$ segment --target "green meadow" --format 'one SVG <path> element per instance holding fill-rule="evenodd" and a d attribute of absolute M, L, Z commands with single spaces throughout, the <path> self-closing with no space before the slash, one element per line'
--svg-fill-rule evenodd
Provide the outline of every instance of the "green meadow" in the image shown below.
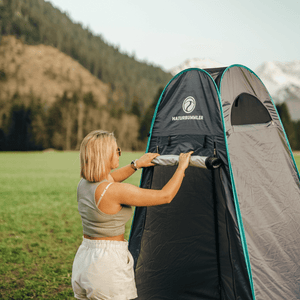
<path fill-rule="evenodd" d="M 82 239 L 81 220 L 77 210 L 76 190 L 79 179 L 79 152 L 54 152 L 8 153 L 0 153 L 0 234 L 0 299 L 73 299 L 73 294 L 70 282 L 73 259 Z M 120 158 L 120 166 L 127 165 L 132 159 L 140 157 L 143 152 L 126 152 Z M 126 181 L 138 186 L 141 173 L 141 169 Z M 126 226 L 126 238 L 128 239 L 131 224 L 130 220 Z M 300 168 L 300 155 L 295 155 L 296 163 Z"/>
<path fill-rule="evenodd" d="M 81 220 L 77 210 L 76 190 L 79 179 L 79 152 L 56 152 L 6 153 L 0 153 L 0 199 L 1 203 L 0 210 L 0 299 L 73 299 L 73 294 L 70 282 L 73 258 L 82 240 Z M 122 153 L 120 160 L 120 166 L 128 164 L 132 159 L 140 157 L 142 153 L 128 153 Z M 138 170 L 127 182 L 138 185 L 140 180 L 141 170 Z M 126 225 L 126 238 L 128 238 L 131 222 Z"/>

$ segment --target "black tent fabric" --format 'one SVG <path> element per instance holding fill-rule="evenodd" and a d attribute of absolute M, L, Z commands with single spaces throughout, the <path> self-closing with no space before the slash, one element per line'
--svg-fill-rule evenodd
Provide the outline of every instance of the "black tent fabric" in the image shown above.
<path fill-rule="evenodd" d="M 237 64 L 227 68 L 209 69 L 188 69 L 175 76 L 165 88 L 158 102 L 153 118 L 146 152 L 156 152 L 164 156 L 177 156 L 182 152 L 194 151 L 193 157 L 217 157 L 223 162 L 219 168 L 208 169 L 191 166 L 187 169 L 183 184 L 171 204 L 154 207 L 136 207 L 128 246 L 135 260 L 135 273 L 139 299 L 281 299 L 300 299 L 300 233 L 300 177 L 288 141 L 272 100 L 259 78 L 248 68 Z M 165 164 L 159 164 L 154 167 L 143 169 L 141 188 L 161 189 L 174 173 L 176 166 Z"/>

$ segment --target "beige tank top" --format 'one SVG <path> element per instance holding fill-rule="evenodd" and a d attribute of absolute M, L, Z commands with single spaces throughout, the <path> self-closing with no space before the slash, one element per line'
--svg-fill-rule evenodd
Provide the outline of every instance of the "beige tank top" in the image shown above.
<path fill-rule="evenodd" d="M 106 191 L 110 187 L 111 183 L 106 187 L 99 200 L 96 205 L 95 198 L 95 192 L 98 186 L 103 182 L 108 180 L 104 180 L 100 182 L 92 183 L 84 179 L 81 179 L 78 185 L 77 192 L 78 210 L 82 220 L 83 233 L 92 237 L 108 237 L 117 236 L 125 233 L 125 225 L 127 221 L 131 218 L 132 214 L 132 210 L 131 206 L 123 205 L 121 210 L 115 214 L 107 214 L 101 211 L 98 207 L 99 204 Z"/>

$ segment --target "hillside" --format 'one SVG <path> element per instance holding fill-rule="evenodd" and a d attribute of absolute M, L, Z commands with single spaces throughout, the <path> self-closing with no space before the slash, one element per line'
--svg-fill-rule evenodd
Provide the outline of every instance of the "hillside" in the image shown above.
<path fill-rule="evenodd" d="M 137 61 L 134 56 L 120 52 L 118 47 L 107 43 L 100 35 L 96 35 L 79 23 L 73 22 L 68 15 L 53 7 L 51 3 L 43 0 L 0 0 L 0 115 L 0 151 L 41 150 L 47 148 L 52 148 L 65 150 L 78 149 L 81 139 L 90 131 L 98 128 L 114 132 L 121 147 L 128 150 L 144 150 L 149 124 L 149 114 L 158 93 L 173 76 L 165 72 L 161 68 L 147 62 Z"/>
<path fill-rule="evenodd" d="M 121 107 L 126 111 L 130 112 L 133 104 L 137 103 L 140 111 L 142 115 L 151 104 L 158 90 L 161 86 L 165 86 L 172 77 L 171 74 L 166 73 L 160 68 L 146 62 L 137 61 L 134 56 L 126 53 L 121 53 L 117 47 L 109 44 L 99 35 L 93 34 L 88 28 L 84 28 L 82 24 L 73 22 L 66 13 L 62 13 L 59 9 L 54 8 L 51 3 L 43 0 L 0 0 L 0 16 L 1 22 L 0 35 L 3 36 L 13 35 L 23 40 L 26 45 L 46 45 L 54 47 L 71 57 L 84 67 L 92 74 L 103 82 L 109 85 L 111 89 L 111 96 L 109 100 Z M 49 74 L 51 78 L 51 68 Z"/>
<path fill-rule="evenodd" d="M 26 45 L 21 41 L 12 36 L 2 37 L 0 45 L 0 71 L 1 75 L 0 88 L 0 96 L 2 99 L 7 98 L 11 98 L 16 92 L 21 96 L 33 94 L 47 104 L 52 105 L 58 96 L 61 97 L 65 92 L 69 93 L 78 92 L 85 94 L 90 92 L 93 93 L 95 99 L 98 104 L 102 105 L 106 104 L 109 92 L 109 86 L 94 76 L 75 60 L 51 46 L 39 45 L 34 46 Z"/>
<path fill-rule="evenodd" d="M 131 150 L 143 146 L 138 142 L 139 128 L 139 120 L 137 116 L 126 112 L 114 104 L 115 95 L 109 84 L 104 83 L 93 75 L 75 60 L 51 46 L 41 45 L 27 45 L 13 36 L 3 36 L 0 45 L 0 150 L 12 150 L 16 151 L 25 150 L 42 150 L 46 148 L 52 148 L 64 150 L 78 149 L 83 138 L 88 132 L 99 128 L 115 133 L 121 146 L 125 149 Z"/>

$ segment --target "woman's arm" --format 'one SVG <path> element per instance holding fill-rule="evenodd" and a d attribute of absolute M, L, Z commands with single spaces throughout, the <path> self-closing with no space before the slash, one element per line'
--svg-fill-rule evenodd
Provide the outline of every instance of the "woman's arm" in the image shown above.
<path fill-rule="evenodd" d="M 121 182 L 123 181 L 132 175 L 135 171 L 131 166 L 130 164 L 129 164 L 109 174 L 113 177 L 113 178 L 115 182 Z M 154 164 L 150 162 L 156 157 L 160 155 L 156 153 L 146 153 L 140 158 L 136 161 L 136 164 L 138 168 L 153 166 L 154 166 Z"/>
<path fill-rule="evenodd" d="M 114 182 L 121 182 L 123 181 L 132 175 L 135 171 L 131 166 L 130 164 L 121 168 L 110 173 L 111 177 L 113 178 Z"/>
<path fill-rule="evenodd" d="M 115 203 L 119 204 L 123 204 L 135 206 L 152 206 L 169 203 L 171 202 L 177 193 L 181 185 L 184 175 L 185 170 L 188 166 L 190 156 L 192 152 L 184 154 L 180 154 L 179 164 L 176 171 L 172 177 L 164 187 L 160 190 L 142 189 L 130 184 L 120 183 L 116 183 L 111 186 L 107 191 L 106 199 L 110 199 Z"/>

